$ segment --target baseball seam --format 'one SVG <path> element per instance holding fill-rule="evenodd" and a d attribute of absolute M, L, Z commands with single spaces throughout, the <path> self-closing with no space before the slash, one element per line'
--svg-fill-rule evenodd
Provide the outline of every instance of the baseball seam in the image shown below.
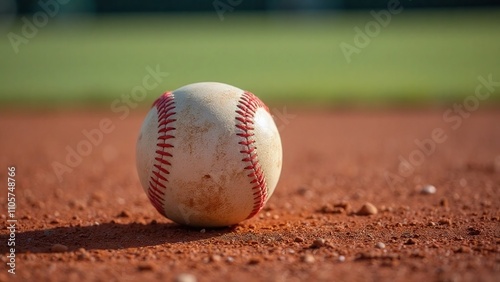
<path fill-rule="evenodd" d="M 244 169 L 251 172 L 247 175 L 250 179 L 250 184 L 253 185 L 252 192 L 254 202 L 252 211 L 247 218 L 248 219 L 254 216 L 262 209 L 267 198 L 267 185 L 264 173 L 258 159 L 257 148 L 255 145 L 256 140 L 252 137 L 255 135 L 254 130 L 254 118 L 258 108 L 263 108 L 269 112 L 269 111 L 265 104 L 253 94 L 251 92 L 245 91 L 242 95 L 237 105 L 236 128 L 241 131 L 236 134 L 243 139 L 238 144 L 243 145 L 244 149 L 239 152 L 244 155 L 242 161 L 247 163 Z"/>
<path fill-rule="evenodd" d="M 166 92 L 154 102 L 153 106 L 157 108 L 158 122 L 158 132 L 155 162 L 153 165 L 153 170 L 149 182 L 148 192 L 147 194 L 149 199 L 153 205 L 162 215 L 166 216 L 164 208 L 165 196 L 166 187 L 164 183 L 169 182 L 167 177 L 170 172 L 166 167 L 171 165 L 167 158 L 172 158 L 171 150 L 174 146 L 167 141 L 176 137 L 172 133 L 176 128 L 171 125 L 177 120 L 172 116 L 176 115 L 174 97 L 171 92 Z"/>

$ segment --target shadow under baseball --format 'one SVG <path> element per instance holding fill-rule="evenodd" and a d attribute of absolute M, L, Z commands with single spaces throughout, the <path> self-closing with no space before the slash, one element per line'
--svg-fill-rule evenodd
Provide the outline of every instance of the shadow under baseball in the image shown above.
<path fill-rule="evenodd" d="M 21 232 L 16 234 L 16 253 L 50 253 L 52 245 L 57 244 L 61 244 L 68 247 L 67 253 L 84 247 L 87 250 L 118 249 L 153 246 L 164 244 L 173 244 L 181 242 L 188 242 L 201 240 L 219 236 L 232 231 L 232 228 L 210 229 L 203 233 L 198 229 L 183 226 L 173 223 L 164 223 L 148 224 L 130 223 L 126 224 L 114 223 L 103 223 L 99 225 L 75 227 L 58 227 L 46 229 Z M 1 253 L 8 253 L 7 244 L 2 244 Z M 7 242 L 9 234 L 0 236 L 0 241 Z"/>

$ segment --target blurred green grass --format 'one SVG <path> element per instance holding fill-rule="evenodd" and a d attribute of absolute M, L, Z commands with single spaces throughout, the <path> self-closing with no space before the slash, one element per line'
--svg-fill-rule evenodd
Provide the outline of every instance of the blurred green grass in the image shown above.
<path fill-rule="evenodd" d="M 373 19 L 368 11 L 343 14 L 319 14 L 307 16 L 226 13 L 224 21 L 220 21 L 216 14 L 136 16 L 109 16 L 77 21 L 54 19 L 25 45 L 19 45 L 19 53 L 15 54 L 6 36 L 0 41 L 0 65 L 1 105 L 19 104 L 36 106 L 59 105 L 106 105 L 123 94 L 128 94 L 134 86 L 141 85 L 147 67 L 159 65 L 161 70 L 170 74 L 158 87 L 148 92 L 147 101 L 152 100 L 166 90 L 172 90 L 186 84 L 202 81 L 218 81 L 228 83 L 253 92 L 268 102 L 293 103 L 368 105 L 445 103 L 458 100 L 473 93 L 479 75 L 493 74 L 495 82 L 500 80 L 500 10 L 444 11 L 406 11 L 393 15 L 390 24 L 382 30 L 361 53 L 353 55 L 351 64 L 347 62 L 339 46 L 342 41 L 354 45 L 355 25 L 363 29 L 365 24 Z M 19 22 L 10 31 L 20 34 L 21 26 Z M 499 95 L 493 95 L 492 101 L 499 101 Z"/>

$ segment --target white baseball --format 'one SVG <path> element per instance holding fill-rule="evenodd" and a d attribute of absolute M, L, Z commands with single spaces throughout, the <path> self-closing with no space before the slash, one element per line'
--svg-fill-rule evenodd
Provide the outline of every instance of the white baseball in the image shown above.
<path fill-rule="evenodd" d="M 282 166 L 282 150 L 279 132 L 267 107 L 255 96 L 251 93 L 224 83 L 206 82 L 187 85 L 172 92 L 167 92 L 157 99 L 142 125 L 136 148 L 138 173 L 142 185 L 153 206 L 164 216 L 178 223 L 193 226 L 212 227 L 233 225 L 256 215 L 262 208 L 272 194 L 277 184 Z"/>

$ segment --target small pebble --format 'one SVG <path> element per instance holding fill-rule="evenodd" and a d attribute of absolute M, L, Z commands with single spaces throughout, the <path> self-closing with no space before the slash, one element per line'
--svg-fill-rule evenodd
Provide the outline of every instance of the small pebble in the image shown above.
<path fill-rule="evenodd" d="M 155 265 L 151 264 L 153 263 L 148 263 L 146 262 L 144 263 L 140 263 L 137 267 L 138 270 L 141 271 L 151 271 L 155 269 Z"/>
<path fill-rule="evenodd" d="M 451 220 L 449 219 L 440 219 L 438 222 L 439 225 L 451 225 Z"/>
<path fill-rule="evenodd" d="M 235 260 L 233 257 L 229 256 L 226 258 L 226 262 L 231 263 L 233 263 Z"/>
<path fill-rule="evenodd" d="M 342 202 L 334 204 L 335 209 L 336 208 L 340 208 L 346 210 L 350 209 L 350 204 L 347 202 Z"/>
<path fill-rule="evenodd" d="M 444 207 L 448 207 L 448 200 L 446 198 L 442 198 L 444 199 L 441 199 L 439 205 L 440 203 L 440 206 Z"/>
<path fill-rule="evenodd" d="M 303 262 L 311 264 L 315 262 L 315 260 L 314 256 L 310 254 L 307 254 L 303 256 L 302 259 Z"/>
<path fill-rule="evenodd" d="M 471 248 L 466 246 L 462 246 L 457 250 L 456 251 L 456 252 L 461 253 L 471 253 L 473 252 Z"/>
<path fill-rule="evenodd" d="M 197 282 L 197 278 L 193 274 L 185 273 L 181 273 L 176 277 L 174 281 L 177 282 Z"/>
<path fill-rule="evenodd" d="M 222 259 L 220 255 L 213 255 L 210 257 L 210 261 L 215 262 L 220 262 Z"/>
<path fill-rule="evenodd" d="M 248 264 L 253 265 L 259 264 L 261 262 L 260 258 L 256 257 L 252 258 L 248 261 Z"/>
<path fill-rule="evenodd" d="M 206 231 L 206 229 L 202 229 L 201 228 L 200 233 L 205 233 Z"/>
<path fill-rule="evenodd" d="M 76 200 L 70 200 L 68 203 L 69 207 L 71 208 L 75 208 L 80 210 L 84 210 L 86 208 L 86 204 L 82 201 Z M 42 201 L 43 207 L 44 205 Z"/>
<path fill-rule="evenodd" d="M 334 209 L 333 205 L 329 204 L 327 204 L 323 205 L 320 209 L 320 212 L 325 213 L 332 213 Z"/>
<path fill-rule="evenodd" d="M 435 186 L 429 184 L 424 186 L 423 186 L 421 190 L 420 191 L 421 194 L 427 194 L 425 195 L 435 194 L 436 192 L 437 191 Z"/>
<path fill-rule="evenodd" d="M 385 249 L 385 247 L 386 247 L 384 243 L 380 242 L 379 242 L 377 243 L 376 243 L 375 247 L 379 249 Z"/>
<path fill-rule="evenodd" d="M 298 242 L 299 243 L 304 242 L 304 239 L 300 237 L 295 237 L 294 242 Z"/>
<path fill-rule="evenodd" d="M 409 239 L 403 244 L 408 245 L 415 245 L 417 243 L 416 240 L 415 240 L 411 238 Z"/>
<path fill-rule="evenodd" d="M 124 218 L 129 218 L 131 216 L 129 212 L 124 210 L 120 212 L 117 216 L 117 217 Z"/>
<path fill-rule="evenodd" d="M 357 215 L 366 216 L 377 214 L 378 210 L 377 209 L 373 204 L 369 203 L 366 203 L 358 210 Z"/>
<path fill-rule="evenodd" d="M 105 197 L 104 193 L 99 192 L 95 192 L 91 194 L 91 199 L 96 201 L 98 202 L 102 202 L 105 198 Z"/>
<path fill-rule="evenodd" d="M 331 204 L 326 204 L 321 207 L 320 212 L 325 213 L 340 214 L 346 212 L 349 207 L 349 204 L 345 203 L 341 203 L 333 205 Z"/>
<path fill-rule="evenodd" d="M 274 204 L 270 203 L 268 203 L 264 208 L 264 210 L 269 211 L 271 211 L 277 208 L 276 207 Z"/>
<path fill-rule="evenodd" d="M 466 230 L 468 230 L 468 234 L 471 235 L 479 235 L 481 234 L 481 230 L 473 227 L 470 227 Z"/>
<path fill-rule="evenodd" d="M 90 254 L 83 248 L 79 248 L 77 251 L 77 259 L 80 260 L 87 260 L 91 258 Z"/>
<path fill-rule="evenodd" d="M 322 238 L 316 238 L 313 242 L 311 246 L 311 248 L 319 248 L 324 246 L 326 242 L 326 240 Z"/>
<path fill-rule="evenodd" d="M 344 262 L 346 258 L 344 257 L 346 256 L 342 256 L 342 255 L 338 257 L 338 261 L 340 262 Z"/>
<path fill-rule="evenodd" d="M 51 251 L 54 252 L 64 252 L 68 251 L 68 247 L 64 245 L 60 244 L 55 244 L 51 246 Z"/>

